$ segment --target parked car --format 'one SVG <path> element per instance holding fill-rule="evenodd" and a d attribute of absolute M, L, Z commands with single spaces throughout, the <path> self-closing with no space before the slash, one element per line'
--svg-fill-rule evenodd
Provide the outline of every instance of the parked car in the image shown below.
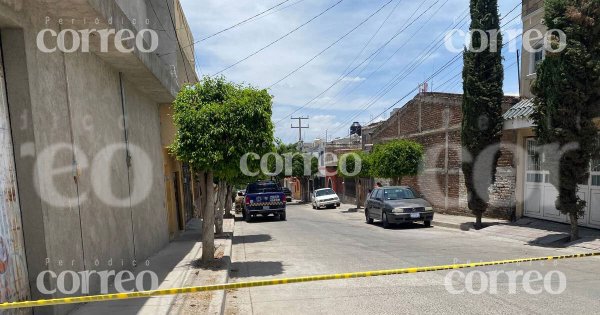
<path fill-rule="evenodd" d="M 340 206 L 340 200 L 338 196 L 333 189 L 329 188 L 321 188 L 323 189 L 318 189 L 313 192 L 311 196 L 313 209 L 318 209 L 322 207 L 327 207 L 327 208 L 331 207 L 335 208 Z"/>
<path fill-rule="evenodd" d="M 286 201 L 289 202 L 293 201 L 292 200 L 292 191 L 288 188 L 287 187 L 283 187 L 282 190 L 284 193 L 286 197 Z"/>
<path fill-rule="evenodd" d="M 411 188 L 406 186 L 393 186 L 387 187 L 375 188 L 371 193 L 366 201 L 365 212 L 366 222 L 370 224 L 375 220 L 381 220 L 383 228 L 388 228 L 391 224 L 409 222 L 423 221 L 426 227 L 430 227 L 434 214 L 432 206 Z"/>
<path fill-rule="evenodd" d="M 267 216 L 271 214 L 278 215 L 280 220 L 286 220 L 286 197 L 278 184 L 273 181 L 258 181 L 248 185 L 246 188 L 244 207 L 242 214 L 244 219 L 249 222 L 257 215 Z"/>
<path fill-rule="evenodd" d="M 243 209 L 245 193 L 245 190 L 241 190 L 237 191 L 235 199 L 235 213 L 241 213 Z"/>

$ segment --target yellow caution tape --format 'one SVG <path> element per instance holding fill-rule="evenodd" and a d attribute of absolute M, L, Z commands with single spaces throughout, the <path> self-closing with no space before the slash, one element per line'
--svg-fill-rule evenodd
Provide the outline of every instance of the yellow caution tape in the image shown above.
<path fill-rule="evenodd" d="M 95 295 L 52 299 L 4 303 L 0 304 L 0 309 L 7 309 L 36 307 L 54 305 L 104 301 L 139 298 L 200 292 L 276 285 L 293 283 L 368 277 L 426 272 L 478 267 L 518 263 L 540 261 L 600 256 L 600 252 L 555 256 L 550 256 L 493 261 L 422 267 L 415 267 L 396 269 L 322 275 L 255 281 L 179 288 L 151 290 L 136 292 Z"/>

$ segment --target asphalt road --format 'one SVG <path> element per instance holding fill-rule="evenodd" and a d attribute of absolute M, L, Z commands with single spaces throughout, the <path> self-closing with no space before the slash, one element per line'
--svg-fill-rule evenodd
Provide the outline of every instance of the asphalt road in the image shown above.
<path fill-rule="evenodd" d="M 456 272 L 449 278 L 449 271 L 445 271 L 342 280 L 338 280 L 241 289 L 227 292 L 225 314 L 231 314 L 420 314 L 427 313 L 450 314 L 559 314 L 571 313 L 584 314 L 597 314 L 600 307 L 600 258 L 582 258 L 550 262 L 538 262 L 465 269 Z M 437 227 L 427 228 L 419 224 L 383 229 L 378 223 L 371 225 L 366 224 L 362 213 L 350 212 L 344 206 L 338 209 L 314 210 L 308 205 L 289 204 L 287 221 L 279 221 L 273 217 L 258 219 L 250 223 L 237 220 L 235 229 L 230 282 L 235 282 L 299 276 L 457 263 L 567 254 L 575 252 L 570 250 L 538 247 L 500 238 L 490 237 L 481 234 Z M 518 272 L 531 275 L 528 282 Z M 538 276 L 546 280 L 535 281 Z M 469 274 L 473 270 L 482 271 Z M 561 280 L 561 273 L 566 281 Z"/>

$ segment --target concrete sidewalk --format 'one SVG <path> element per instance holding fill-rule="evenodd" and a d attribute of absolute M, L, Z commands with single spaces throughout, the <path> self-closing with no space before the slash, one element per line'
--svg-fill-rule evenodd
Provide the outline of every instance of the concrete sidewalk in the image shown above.
<path fill-rule="evenodd" d="M 149 267 L 142 263 L 132 271 L 136 275 L 145 270 L 153 271 L 159 276 L 159 289 L 218 284 L 226 283 L 228 279 L 228 271 L 231 261 L 231 242 L 234 226 L 234 219 L 224 219 L 224 234 L 215 236 L 216 257 L 222 257 L 215 265 L 208 268 L 197 267 L 196 261 L 201 258 L 202 246 L 201 241 L 201 222 L 197 220 L 191 220 L 184 233 L 155 255 L 149 258 Z M 220 314 L 224 303 L 224 291 L 219 291 L 163 296 L 157 297 L 89 303 L 82 305 L 70 314 L 190 314 L 194 313 L 213 314 Z M 109 292 L 114 293 L 114 287 L 110 287 Z"/>
<path fill-rule="evenodd" d="M 522 218 L 515 222 L 511 222 L 507 220 L 488 218 L 483 218 L 484 229 L 479 230 L 475 230 L 474 227 L 475 218 L 470 216 L 450 215 L 435 213 L 432 223 L 433 226 L 456 229 L 489 236 L 503 238 L 525 243 L 529 245 L 551 247 L 559 247 L 582 248 L 600 251 L 600 230 L 580 227 L 580 239 L 574 242 L 569 242 L 570 225 L 561 223 L 530 218 Z M 364 213 L 364 208 L 357 209 L 355 205 L 347 204 L 342 204 L 341 211 L 347 213 L 355 212 L 358 213 Z"/>
<path fill-rule="evenodd" d="M 600 230 L 580 227 L 580 239 L 574 242 L 569 242 L 570 236 L 570 225 L 568 224 L 549 221 L 530 218 L 523 218 L 513 223 L 494 226 L 477 231 L 478 233 L 517 240 L 532 245 L 554 247 L 569 247 L 582 248 L 594 250 L 600 250 Z"/>

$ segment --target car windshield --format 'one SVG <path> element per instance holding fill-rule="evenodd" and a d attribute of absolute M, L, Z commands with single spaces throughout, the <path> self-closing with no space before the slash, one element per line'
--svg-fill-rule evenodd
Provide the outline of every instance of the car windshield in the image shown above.
<path fill-rule="evenodd" d="M 315 193 L 315 194 L 317 197 L 322 196 L 335 194 L 335 192 L 331 189 L 323 189 L 321 190 L 317 190 Z"/>
<path fill-rule="evenodd" d="M 272 182 L 256 182 L 258 183 L 254 183 L 250 184 L 246 190 L 246 193 L 251 194 L 256 193 L 277 192 L 281 192 L 280 188 L 276 183 Z"/>
<path fill-rule="evenodd" d="M 384 200 L 395 200 L 408 199 L 412 199 L 416 198 L 415 193 L 411 190 L 407 188 L 395 188 L 391 189 L 384 189 L 384 191 L 383 196 Z"/>

